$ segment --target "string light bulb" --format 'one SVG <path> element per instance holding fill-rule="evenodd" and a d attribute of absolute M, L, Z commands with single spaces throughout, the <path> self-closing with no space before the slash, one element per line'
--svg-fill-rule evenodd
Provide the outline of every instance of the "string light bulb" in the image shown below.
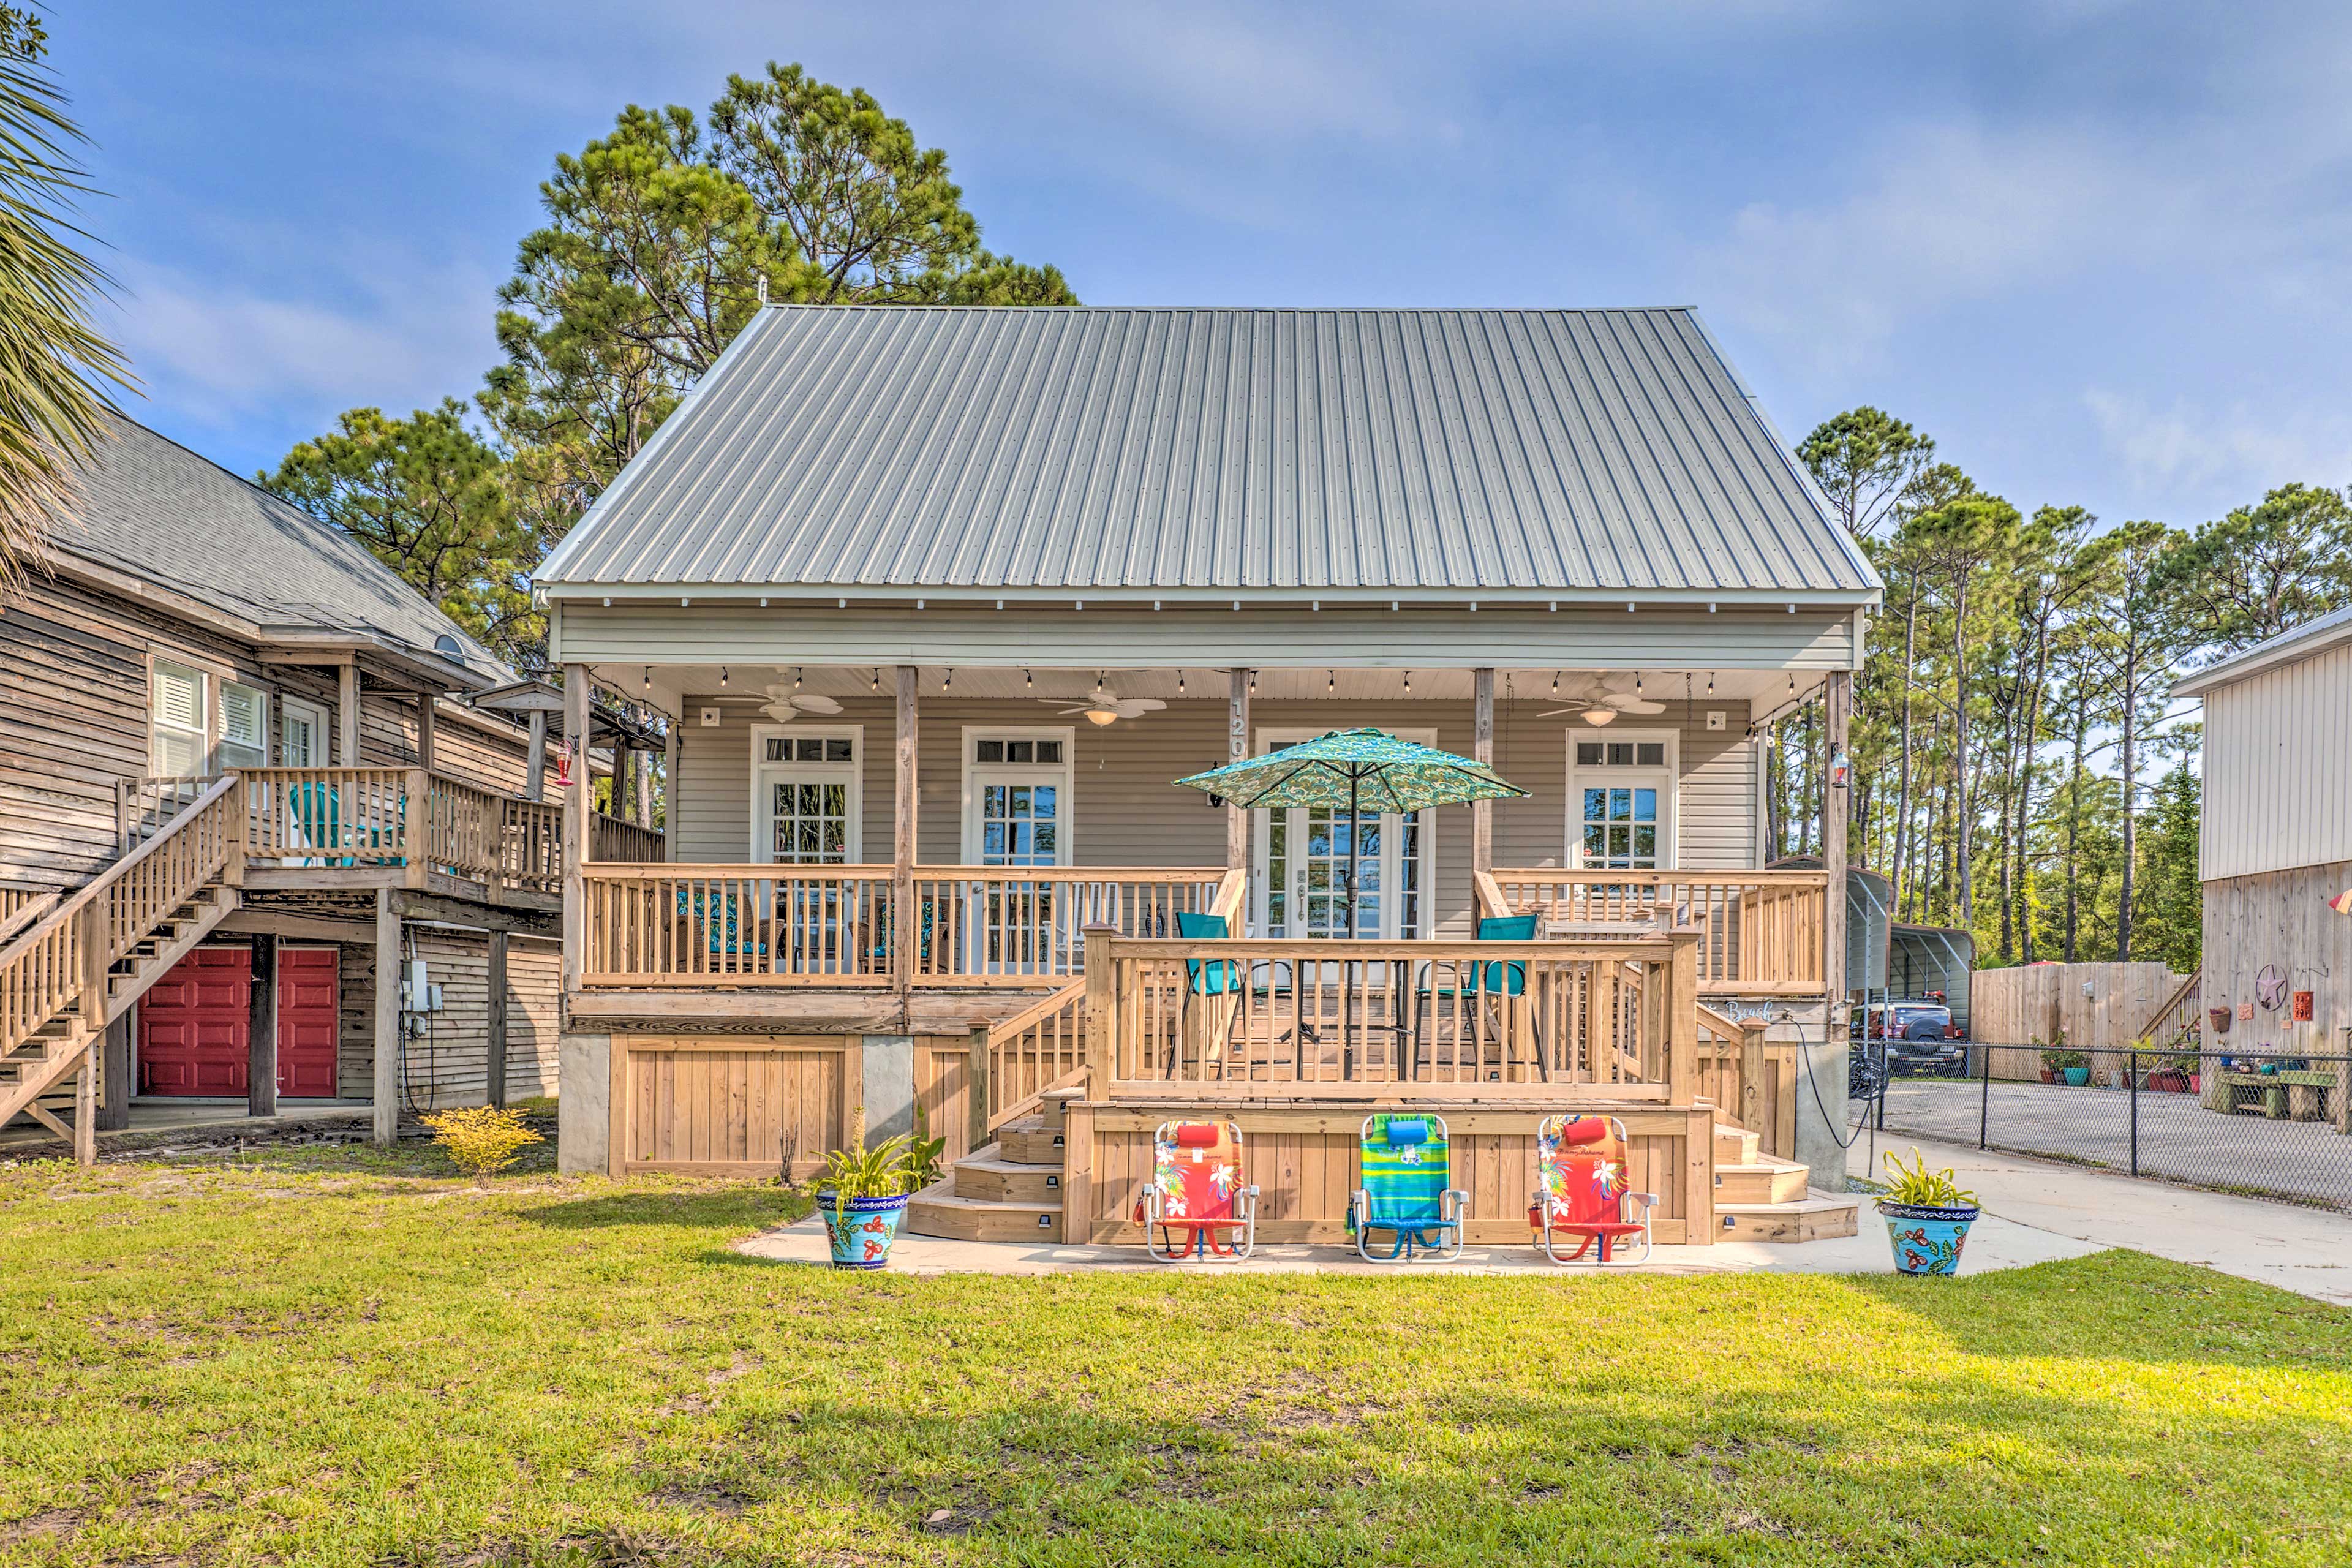
<path fill-rule="evenodd" d="M 1706 690 L 1707 695 L 1711 697 L 1715 694 L 1716 685 L 1716 674 L 1711 670 Z"/>
<path fill-rule="evenodd" d="M 1559 695 L 1559 672 L 1556 669 L 1550 684 L 1550 696 L 1555 699 Z"/>
<path fill-rule="evenodd" d="M 796 667 L 793 688 L 796 692 L 802 689 L 803 678 L 803 667 Z"/>
<path fill-rule="evenodd" d="M 871 673 L 871 690 L 875 693 L 879 694 L 878 667 L 872 667 Z"/>
<path fill-rule="evenodd" d="M 651 688 L 650 667 L 646 666 L 644 670 L 642 683 L 642 689 L 649 694 Z"/>
<path fill-rule="evenodd" d="M 1336 694 L 1336 671 L 1327 669 L 1327 693 Z"/>
<path fill-rule="evenodd" d="M 720 681 L 720 685 L 723 689 L 729 685 L 730 679 L 729 670 L 727 667 L 722 667 Z"/>
<path fill-rule="evenodd" d="M 1248 690 L 1251 695 L 1255 695 L 1257 689 L 1257 671 L 1254 668 L 1250 671 L 1248 682 Z"/>
<path fill-rule="evenodd" d="M 1412 671 L 1408 669 L 1404 672 L 1403 687 L 1404 692 L 1409 695 L 1412 689 Z"/>
<path fill-rule="evenodd" d="M 948 667 L 944 673 L 941 689 L 943 693 L 951 688 L 953 671 L 951 667 Z"/>
<path fill-rule="evenodd" d="M 1180 697 L 1184 694 L 1186 688 L 1184 673 L 1180 669 L 1178 679 L 1178 689 Z"/>
<path fill-rule="evenodd" d="M 1034 689 L 1034 672 L 1024 668 L 1024 689 Z"/>

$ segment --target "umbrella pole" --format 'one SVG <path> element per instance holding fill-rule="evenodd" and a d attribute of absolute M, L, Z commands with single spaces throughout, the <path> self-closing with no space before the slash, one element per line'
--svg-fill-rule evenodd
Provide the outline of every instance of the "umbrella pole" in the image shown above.
<path fill-rule="evenodd" d="M 1358 935 L 1358 887 L 1360 851 L 1360 772 L 1351 767 L 1348 828 L 1349 847 L 1348 883 L 1348 937 L 1352 940 Z M 1343 1057 L 1343 1077 L 1352 1079 L 1355 1052 L 1352 1031 L 1352 984 L 1349 963 L 1343 961 L 1341 988 Z"/>

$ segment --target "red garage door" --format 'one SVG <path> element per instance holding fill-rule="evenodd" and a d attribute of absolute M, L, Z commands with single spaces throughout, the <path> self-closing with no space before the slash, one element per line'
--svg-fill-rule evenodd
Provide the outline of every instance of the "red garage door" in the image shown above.
<path fill-rule="evenodd" d="M 194 949 L 148 992 L 140 1004 L 139 1091 L 149 1095 L 245 1096 L 248 1090 L 250 949 L 224 946 Z M 338 1008 L 338 953 L 334 948 L 288 948 L 279 953 L 278 1038 L 278 1093 L 292 1097 L 331 1097 L 334 1094 Z"/>

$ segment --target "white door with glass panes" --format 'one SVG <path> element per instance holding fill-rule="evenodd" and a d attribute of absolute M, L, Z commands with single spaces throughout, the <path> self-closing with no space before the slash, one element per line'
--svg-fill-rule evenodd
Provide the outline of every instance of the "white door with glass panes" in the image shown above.
<path fill-rule="evenodd" d="M 967 865 L 994 868 L 1054 867 L 1066 863 L 1074 732 L 1068 729 L 974 730 L 964 731 L 964 858 Z M 961 922 L 962 959 L 976 973 L 1057 973 L 1066 969 L 1077 936 L 1064 927 L 1073 910 L 1050 882 L 1027 882 L 993 877 L 968 888 Z"/>
<path fill-rule="evenodd" d="M 1570 733 L 1570 746 L 1568 838 L 1572 866 L 1593 869 L 1666 869 L 1674 867 L 1675 746 L 1673 735 L 1640 732 L 1596 735 Z"/>
<path fill-rule="evenodd" d="M 1433 883 L 1433 840 L 1426 811 L 1404 815 L 1361 812 L 1352 822 L 1345 806 L 1266 809 L 1253 812 L 1253 922 L 1256 931 L 1269 938 L 1321 938 L 1347 936 L 1351 891 L 1356 908 L 1356 933 L 1362 938 L 1425 937 L 1433 922 L 1433 901 L 1426 894 Z M 1258 735 L 1260 755 L 1314 738 L 1323 731 L 1265 731 Z M 1402 739 L 1434 746 L 1435 731 L 1393 731 Z M 1357 885 L 1349 888 L 1351 837 L 1354 840 Z"/>
<path fill-rule="evenodd" d="M 278 731 L 278 765 L 285 767 L 320 767 L 327 764 L 327 721 L 324 709 L 299 700 L 289 698 L 280 701 Z"/>
<path fill-rule="evenodd" d="M 845 865 L 859 860 L 862 835 L 862 727 L 759 726 L 753 729 L 754 861 L 806 867 Z M 779 880 L 757 910 L 716 910 L 720 934 L 732 924 L 738 943 L 753 942 L 745 917 L 755 915 L 787 951 L 765 955 L 777 970 L 806 973 L 856 973 L 865 951 L 881 943 L 885 933 L 855 929 L 858 901 L 845 898 L 838 881 L 813 879 Z"/>

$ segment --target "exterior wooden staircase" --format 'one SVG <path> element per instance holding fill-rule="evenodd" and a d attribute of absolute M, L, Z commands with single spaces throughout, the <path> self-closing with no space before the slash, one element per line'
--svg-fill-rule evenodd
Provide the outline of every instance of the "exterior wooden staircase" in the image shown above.
<path fill-rule="evenodd" d="M 1809 1191 L 1810 1167 L 1760 1152 L 1759 1135 L 1721 1121 L 1715 1127 L 1715 1205 L 1719 1240 L 1788 1244 L 1857 1235 L 1859 1201 L 1852 1196 L 1817 1195 Z"/>
<path fill-rule="evenodd" d="M 1063 1236 L 1064 1109 L 1066 1101 L 1084 1092 L 1076 1089 L 1047 1091 L 1034 1112 L 1001 1127 L 997 1141 L 955 1162 L 945 1178 L 911 1200 L 903 1227 L 913 1234 L 962 1240 L 1014 1243 L 1059 1242 Z"/>
<path fill-rule="evenodd" d="M 213 782 L 145 841 L 0 944 L 0 1125 L 23 1112 L 73 1141 L 79 1161 L 94 1159 L 94 1115 L 100 1040 L 107 1026 L 118 1018 L 238 905 L 246 831 L 236 774 Z M 74 1121 L 69 1128 L 41 1100 L 76 1076 Z"/>

